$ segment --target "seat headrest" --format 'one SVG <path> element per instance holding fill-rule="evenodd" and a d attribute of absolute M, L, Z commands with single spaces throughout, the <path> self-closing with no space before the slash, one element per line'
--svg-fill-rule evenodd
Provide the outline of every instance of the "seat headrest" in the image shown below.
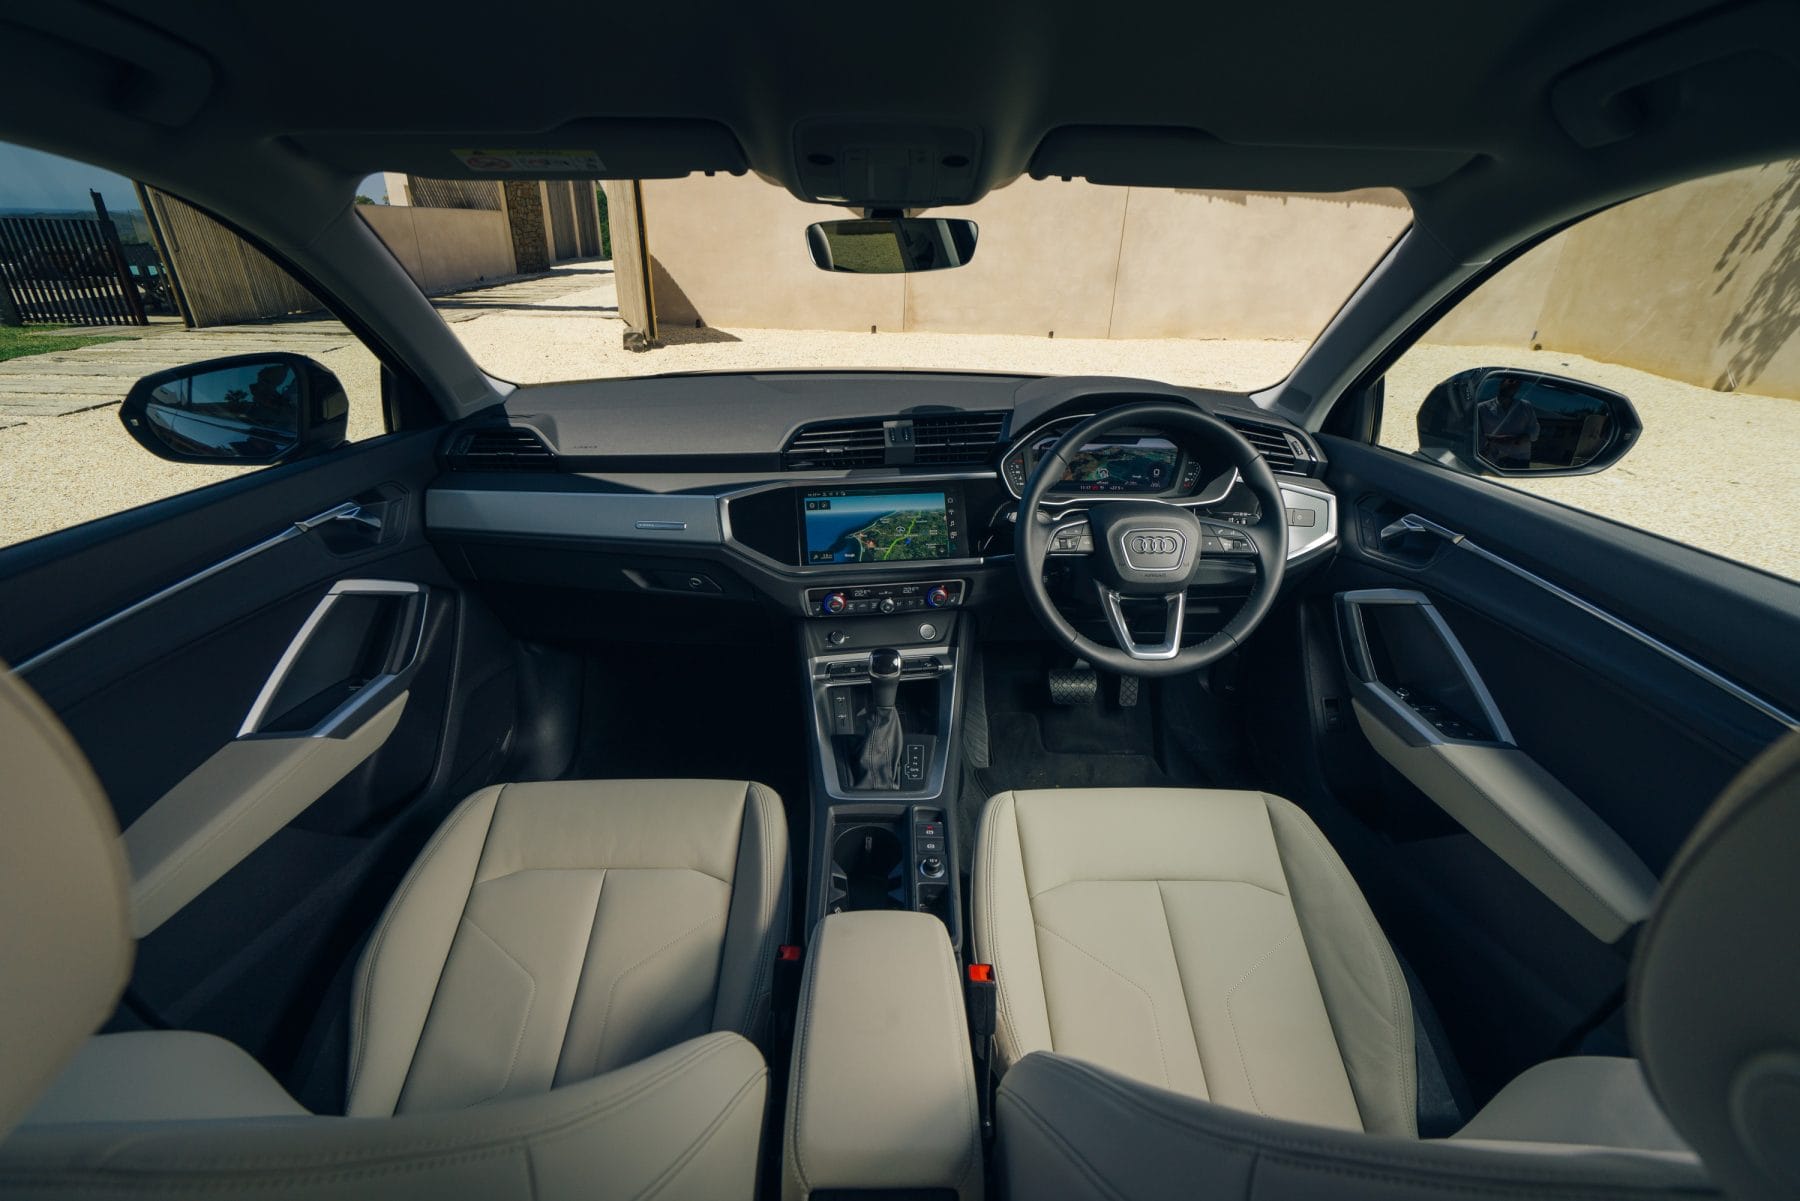
<path fill-rule="evenodd" d="M 114 815 L 87 760 L 63 726 L 36 695 L 0 661 L 0 1135 L 11 1129 L 82 1043 L 110 1016 L 129 977 L 134 947 L 128 927 L 127 871 Z"/>
<path fill-rule="evenodd" d="M 1800 731 L 1778 741 L 1741 772 L 1702 819 L 1666 874 L 1632 969 L 1629 1012 L 1634 1041 L 1663 1110 L 1701 1156 L 1710 1174 L 1736 1198 L 1791 1197 L 1800 1194 L 1800 924 L 1800 737 Z"/>

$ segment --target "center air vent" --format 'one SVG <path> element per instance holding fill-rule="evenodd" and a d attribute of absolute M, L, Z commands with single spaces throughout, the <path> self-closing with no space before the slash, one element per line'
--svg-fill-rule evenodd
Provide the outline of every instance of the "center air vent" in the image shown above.
<path fill-rule="evenodd" d="M 989 463 L 994 456 L 1005 415 L 999 412 L 914 416 L 912 423 L 914 458 L 916 464 L 954 465 L 977 465 Z"/>
<path fill-rule="evenodd" d="M 1249 419 L 1230 413 L 1220 412 L 1216 415 L 1240 434 L 1255 448 L 1268 464 L 1272 471 L 1290 474 L 1306 474 L 1306 465 L 1313 461 L 1313 455 L 1299 438 L 1275 425 Z"/>
<path fill-rule="evenodd" d="M 554 468 L 554 456 L 536 432 L 528 428 L 508 426 L 493 426 L 469 430 L 457 436 L 448 457 L 452 467 L 461 470 L 550 470 Z"/>
<path fill-rule="evenodd" d="M 841 469 L 884 465 L 886 440 L 882 420 L 873 419 L 806 426 L 794 436 L 783 453 L 784 470 Z"/>
<path fill-rule="evenodd" d="M 889 420 L 876 418 L 816 424 L 801 428 L 782 453 L 785 470 L 843 469 L 865 467 L 925 465 L 986 465 L 993 458 L 1005 417 L 1003 412 L 933 413 Z"/>

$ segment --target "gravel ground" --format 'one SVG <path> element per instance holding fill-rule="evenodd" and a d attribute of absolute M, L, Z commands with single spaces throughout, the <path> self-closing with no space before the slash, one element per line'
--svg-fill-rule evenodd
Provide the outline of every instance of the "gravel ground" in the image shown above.
<path fill-rule="evenodd" d="M 1535 480 L 1507 479 L 1499 482 L 1793 579 L 1800 579 L 1800 401 L 1741 393 L 1722 393 L 1626 367 L 1560 352 L 1475 346 L 1417 345 L 1388 373 L 1381 443 L 1409 451 L 1417 449 L 1415 413 L 1431 386 L 1472 366 L 1513 366 L 1568 376 L 1617 390 L 1631 400 L 1644 425 L 1640 439 L 1617 465 L 1593 475 Z"/>
<path fill-rule="evenodd" d="M 1305 347 L 1301 342 L 1234 340 L 1081 340 L 1002 335 L 875 334 L 823 331 L 688 329 L 665 331 L 665 348 L 644 354 L 623 350 L 611 276 L 587 264 L 569 274 L 570 289 L 548 278 L 441 300 L 452 328 L 486 370 L 519 382 L 690 371 L 798 368 L 923 368 L 1133 376 L 1226 389 L 1257 388 L 1285 375 Z M 1800 574 L 1800 457 L 1800 401 L 1718 392 L 1574 355 L 1486 347 L 1426 345 L 1409 352 L 1390 373 L 1382 441 L 1401 450 L 1416 448 L 1413 415 L 1430 386 L 1471 365 L 1511 365 L 1566 374 L 1619 390 L 1632 399 L 1646 426 L 1639 442 L 1619 465 L 1592 476 L 1508 484 L 1792 578 Z M 0 545 L 6 545 L 239 474 L 242 470 L 173 464 L 151 457 L 124 433 L 112 404 L 62 416 L 16 416 L 0 405 Z M 342 344 L 335 321 L 193 333 L 178 331 L 56 355 L 46 369 L 91 372 L 128 354 L 162 365 L 220 354 L 293 344 L 294 337 L 324 338 L 315 356 L 339 376 L 351 398 L 351 435 L 361 439 L 381 432 L 377 365 L 361 346 Z M 532 312 L 481 306 L 526 299 L 551 306 Z"/>

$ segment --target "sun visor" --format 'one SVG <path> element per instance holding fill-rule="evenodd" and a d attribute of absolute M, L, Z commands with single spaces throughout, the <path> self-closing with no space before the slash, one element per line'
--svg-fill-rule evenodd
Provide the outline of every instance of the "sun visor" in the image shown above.
<path fill-rule="evenodd" d="M 346 175 L 385 170 L 443 179 L 634 179 L 675 178 L 696 172 L 744 173 L 747 157 L 729 127 L 716 122 L 680 119 L 592 119 L 571 122 L 550 130 L 518 131 L 352 133 L 337 131 L 293 134 L 289 140 L 308 154 L 340 167 Z"/>
<path fill-rule="evenodd" d="M 1054 128 L 1042 139 L 1027 168 L 1034 178 L 1079 177 L 1097 184 L 1179 188 L 1234 189 L 1303 192 L 1339 192 L 1371 187 L 1422 187 L 1439 182 L 1479 157 L 1475 152 L 1461 149 L 1273 146 L 1227 143 L 1197 128 L 1083 125 Z"/>

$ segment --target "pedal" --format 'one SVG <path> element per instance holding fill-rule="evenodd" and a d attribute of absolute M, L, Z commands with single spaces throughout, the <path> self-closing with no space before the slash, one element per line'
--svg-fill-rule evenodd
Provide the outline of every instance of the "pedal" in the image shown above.
<path fill-rule="evenodd" d="M 1122 675 L 1119 679 L 1118 704 L 1122 708 L 1134 707 L 1138 704 L 1140 678 L 1132 675 Z"/>
<path fill-rule="evenodd" d="M 1064 669 L 1051 669 L 1048 673 L 1048 687 L 1052 703 L 1063 706 L 1092 705 L 1098 694 L 1098 674 L 1091 668 L 1080 667 Z"/>

